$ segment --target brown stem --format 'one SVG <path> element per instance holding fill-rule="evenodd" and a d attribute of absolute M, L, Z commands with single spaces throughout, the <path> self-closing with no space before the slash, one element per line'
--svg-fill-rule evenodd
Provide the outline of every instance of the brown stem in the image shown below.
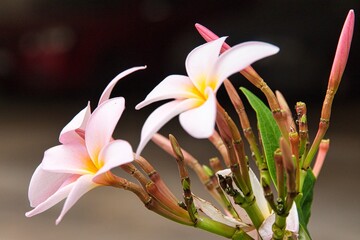
<path fill-rule="evenodd" d="M 296 191 L 299 192 L 300 188 L 301 171 L 299 153 L 299 148 L 300 142 L 299 137 L 297 132 L 291 132 L 289 135 L 290 140 L 291 148 L 292 153 L 295 158 L 296 168 Z"/>
<path fill-rule="evenodd" d="M 303 169 L 306 170 L 308 169 L 317 151 L 321 141 L 324 137 L 326 133 L 330 123 L 331 110 L 334 97 L 336 91 L 332 89 L 328 89 L 324 100 L 319 125 L 318 131 L 314 140 L 311 146 L 308 154 L 305 160 L 303 165 Z"/>
<path fill-rule="evenodd" d="M 246 184 L 250 190 L 251 191 L 252 186 L 251 185 L 249 173 L 248 164 L 247 158 L 245 154 L 244 144 L 241 137 L 239 132 L 234 122 L 233 121 L 226 112 L 224 112 L 224 116 L 229 128 L 232 135 L 233 143 L 234 146 L 237 154 L 239 164 L 240 164 L 241 175 L 242 175 L 246 183 Z"/>
<path fill-rule="evenodd" d="M 178 200 L 175 196 L 170 190 L 167 186 L 162 179 L 160 175 L 150 163 L 144 158 L 140 156 L 134 161 L 145 171 L 145 172 L 149 177 L 151 180 L 157 187 L 162 193 L 163 195 L 167 196 L 173 200 L 171 201 L 178 202 Z"/>
<path fill-rule="evenodd" d="M 284 169 L 283 158 L 282 153 L 280 149 L 277 149 L 274 154 L 275 165 L 276 169 L 277 183 L 278 197 L 282 199 L 286 198 L 285 197 L 285 193 L 284 174 Z"/>
<path fill-rule="evenodd" d="M 239 95 L 237 93 L 234 87 L 230 81 L 226 79 L 224 82 L 224 85 L 233 105 L 237 113 L 240 120 L 240 123 L 242 127 L 244 135 L 247 140 L 249 144 L 257 165 L 260 166 L 265 162 L 259 149 L 256 138 L 253 132 L 244 106 Z"/>
<path fill-rule="evenodd" d="M 214 145 L 221 155 L 226 166 L 229 167 L 230 167 L 230 160 L 227 151 L 226 147 L 218 132 L 216 131 L 214 131 L 213 135 L 209 137 L 209 141 Z"/>
<path fill-rule="evenodd" d="M 279 104 L 281 108 L 284 112 L 286 115 L 288 126 L 288 130 L 289 128 L 290 132 L 296 132 L 296 126 L 290 109 L 285 98 L 281 93 L 280 91 L 275 91 L 276 96 L 278 100 Z"/>
<path fill-rule="evenodd" d="M 308 133 L 307 113 L 307 108 L 305 103 L 301 102 L 297 102 L 295 107 L 297 115 L 297 121 L 299 128 L 299 136 L 300 140 L 299 153 L 300 158 L 301 156 L 302 161 L 304 160 L 307 154 Z"/>
<path fill-rule="evenodd" d="M 201 182 L 206 188 L 209 192 L 214 198 L 216 200 L 220 203 L 222 202 L 220 197 L 216 190 L 216 186 L 200 164 L 199 164 L 198 160 L 189 153 L 183 149 L 181 149 L 182 152 L 184 157 L 184 161 L 197 175 Z M 174 153 L 171 147 L 170 141 L 166 138 L 163 136 L 159 134 L 155 134 L 151 140 L 166 152 L 174 157 L 175 157 Z"/>
<path fill-rule="evenodd" d="M 137 179 L 144 189 L 146 185 L 147 185 L 150 180 L 145 177 L 133 164 L 129 163 L 119 166 L 121 167 L 120 168 L 132 176 Z"/>
<path fill-rule="evenodd" d="M 218 108 L 217 112 L 216 123 L 220 133 L 220 135 L 225 145 L 227 150 L 227 154 L 229 157 L 230 164 L 230 168 L 232 172 L 234 177 L 235 183 L 239 189 L 241 189 L 245 195 L 249 194 L 251 192 L 243 176 L 242 175 L 241 170 L 239 164 L 239 160 L 233 145 L 233 140 L 230 128 L 225 119 L 225 112 L 223 108 L 218 104 Z"/>

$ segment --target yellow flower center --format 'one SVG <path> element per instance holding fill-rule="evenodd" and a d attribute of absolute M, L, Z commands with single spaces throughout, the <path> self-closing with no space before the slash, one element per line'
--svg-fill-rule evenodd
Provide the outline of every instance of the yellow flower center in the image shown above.
<path fill-rule="evenodd" d="M 216 79 L 215 77 L 211 77 L 210 80 L 208 80 L 206 75 L 202 74 L 197 79 L 197 86 L 193 85 L 191 87 L 189 90 L 189 92 L 190 92 L 197 96 L 197 98 L 203 101 L 206 101 L 208 97 L 208 94 L 206 93 L 206 89 L 209 87 L 214 90 L 215 90 L 216 84 Z"/>

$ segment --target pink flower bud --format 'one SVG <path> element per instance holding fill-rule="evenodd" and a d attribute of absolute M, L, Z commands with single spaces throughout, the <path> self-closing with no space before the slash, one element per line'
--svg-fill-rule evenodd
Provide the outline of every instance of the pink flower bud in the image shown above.
<path fill-rule="evenodd" d="M 348 14 L 342 29 L 340 37 L 338 43 L 331 71 L 329 81 L 329 88 L 336 91 L 340 83 L 347 61 L 350 49 L 352 38 L 354 26 L 354 21 L 355 17 L 354 12 L 353 10 L 350 10 Z"/>
<path fill-rule="evenodd" d="M 320 144 L 319 147 L 318 155 L 317 156 L 313 169 L 314 176 L 317 178 L 318 177 L 321 170 L 326 157 L 328 151 L 330 146 L 330 140 L 328 139 L 323 139 Z"/>
<path fill-rule="evenodd" d="M 204 39 L 207 43 L 208 42 L 215 40 L 219 38 L 219 36 L 218 36 L 210 30 L 204 26 L 200 24 L 196 23 L 195 26 L 199 33 Z M 222 53 L 231 48 L 228 44 L 224 42 L 221 48 L 220 53 Z"/>

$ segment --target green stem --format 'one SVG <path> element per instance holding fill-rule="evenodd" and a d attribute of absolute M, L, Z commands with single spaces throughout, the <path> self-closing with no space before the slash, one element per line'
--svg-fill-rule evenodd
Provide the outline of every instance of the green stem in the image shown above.
<path fill-rule="evenodd" d="M 264 221 L 264 217 L 262 213 L 257 204 L 255 197 L 251 191 L 248 195 L 242 196 L 239 191 L 233 188 L 232 183 L 232 178 L 227 176 L 225 178 L 220 175 L 219 176 L 219 182 L 221 187 L 229 196 L 233 197 L 235 204 L 239 205 L 240 206 L 246 211 L 254 226 L 258 229 Z"/>
<path fill-rule="evenodd" d="M 255 199 L 248 205 L 244 204 L 242 206 L 249 216 L 253 224 L 256 228 L 257 229 L 259 229 L 264 220 L 265 220 L 263 215 Z"/>
<path fill-rule="evenodd" d="M 327 130 L 329 126 L 329 120 L 327 119 L 320 119 L 319 128 L 319 129 L 311 147 L 304 161 L 303 165 L 303 169 L 308 169 L 311 163 L 315 156 L 321 142 L 324 137 Z"/>
<path fill-rule="evenodd" d="M 228 199 L 224 193 L 221 189 L 219 185 L 217 188 L 217 190 L 218 192 L 221 197 L 222 202 L 221 200 L 223 206 L 234 218 L 239 219 L 241 218 L 239 216 L 232 204 Z"/>
<path fill-rule="evenodd" d="M 257 141 L 251 127 L 245 108 L 241 99 L 231 82 L 227 78 L 224 82 L 224 85 L 234 107 L 238 115 L 243 132 L 245 137 L 250 145 L 250 149 L 252 153 L 252 156 L 256 163 L 259 169 L 261 175 L 260 179 L 265 180 L 268 185 L 270 182 L 270 175 L 268 169 L 267 164 L 260 151 L 258 146 Z"/>
<path fill-rule="evenodd" d="M 284 237 L 285 233 L 286 221 L 286 217 L 281 216 L 277 214 L 276 213 L 275 220 L 275 221 L 272 227 L 273 232 L 273 236 L 272 239 L 277 240 L 282 240 Z"/>
<path fill-rule="evenodd" d="M 236 232 L 235 233 L 232 238 L 232 240 L 252 240 L 254 239 L 247 234 L 247 233 L 240 229 Z"/>
<path fill-rule="evenodd" d="M 194 227 L 199 228 L 212 233 L 231 239 L 235 239 L 239 240 L 242 239 L 246 240 L 248 239 L 252 239 L 247 233 L 242 230 L 232 227 L 205 217 L 200 217 L 202 218 L 198 218 L 197 222 L 195 223 Z M 241 236 L 242 238 L 239 237 Z"/>
<path fill-rule="evenodd" d="M 307 174 L 307 171 L 303 169 L 301 169 L 300 178 L 300 179 L 299 193 L 303 193 L 302 192 L 303 185 Z"/>

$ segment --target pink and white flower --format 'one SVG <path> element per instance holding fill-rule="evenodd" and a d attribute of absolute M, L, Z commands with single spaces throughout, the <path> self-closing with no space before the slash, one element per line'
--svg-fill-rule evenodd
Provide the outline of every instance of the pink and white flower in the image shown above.
<path fill-rule="evenodd" d="M 60 135 L 59 140 L 62 144 L 51 148 L 46 151 L 42 162 L 35 171 L 31 179 L 28 193 L 30 204 L 34 209 L 26 213 L 27 218 L 45 211 L 66 198 L 62 211 L 56 222 L 57 225 L 70 208 L 87 192 L 96 187 L 110 185 L 114 184 L 114 180 L 110 170 L 115 167 L 133 161 L 133 153 L 132 148 L 129 143 L 123 140 L 115 140 L 112 138 L 113 132 L 125 108 L 125 102 L 124 98 L 120 97 L 109 99 L 110 94 L 112 89 L 118 80 L 130 73 L 145 68 L 143 67 L 132 68 L 121 73 L 111 81 L 104 91 L 100 99 L 98 107 L 91 113 L 89 104 L 72 119 L 69 124 L 65 126 Z"/>
<path fill-rule="evenodd" d="M 141 139 L 136 153 L 138 156 L 146 144 L 157 131 L 167 122 L 175 116 L 180 114 L 179 118 L 182 126 L 190 135 L 196 138 L 207 138 L 212 135 L 215 127 L 216 109 L 216 93 L 223 81 L 231 75 L 240 71 L 254 62 L 265 57 L 272 55 L 278 52 L 278 48 L 270 44 L 261 42 L 246 42 L 235 46 L 220 55 L 221 47 L 225 41 L 225 37 L 223 37 L 195 48 L 187 57 L 185 64 L 188 76 L 178 75 L 171 75 L 167 77 L 148 94 L 144 101 L 137 105 L 135 109 L 140 109 L 149 104 L 158 101 L 168 99 L 175 99 L 156 109 L 148 118 L 145 122 L 141 134 Z"/>

